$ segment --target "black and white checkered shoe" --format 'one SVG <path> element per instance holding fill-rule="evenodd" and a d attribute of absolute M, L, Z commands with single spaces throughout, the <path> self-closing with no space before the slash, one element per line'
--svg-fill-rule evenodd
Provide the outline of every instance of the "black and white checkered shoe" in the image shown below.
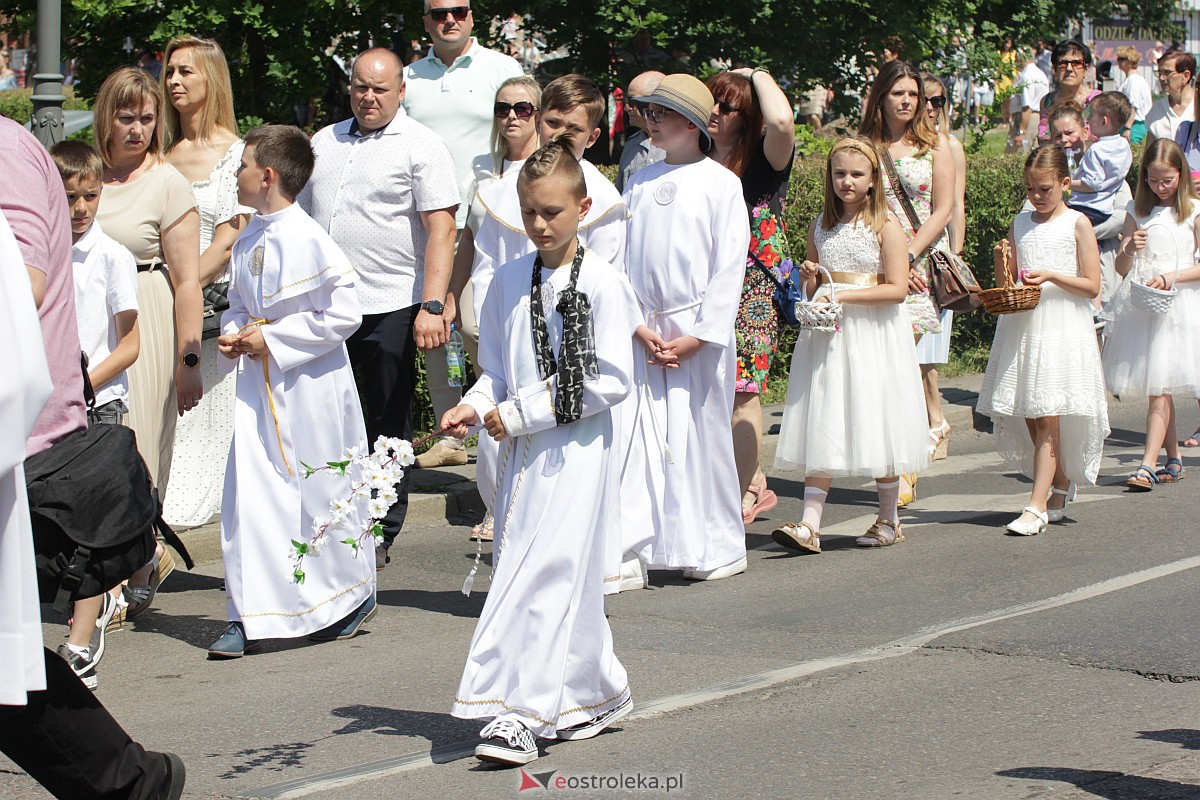
<path fill-rule="evenodd" d="M 533 733 L 516 719 L 509 717 L 501 717 L 494 720 L 482 729 L 480 736 L 484 741 L 475 748 L 475 756 L 481 760 L 510 765 L 524 765 L 538 758 L 538 748 Z"/>

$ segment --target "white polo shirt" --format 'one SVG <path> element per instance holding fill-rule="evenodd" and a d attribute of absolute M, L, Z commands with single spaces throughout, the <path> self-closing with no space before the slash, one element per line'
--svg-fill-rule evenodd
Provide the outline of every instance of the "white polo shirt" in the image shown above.
<path fill-rule="evenodd" d="M 524 74 L 520 64 L 510 56 L 483 47 L 473 37 L 470 47 L 449 66 L 444 64 L 431 47 L 426 57 L 405 67 L 406 86 L 403 107 L 411 117 L 439 134 L 449 146 L 453 154 L 461 200 L 456 219 L 457 228 L 463 228 L 469 200 L 466 195 L 473 177 L 472 164 L 476 156 L 489 153 L 496 91 L 505 80 Z"/>
<path fill-rule="evenodd" d="M 1150 112 L 1146 115 L 1145 122 L 1148 132 L 1158 139 L 1164 139 L 1173 140 L 1176 132 L 1184 121 L 1194 119 L 1194 107 L 1195 99 L 1189 102 L 1181 115 L 1175 114 L 1171 107 L 1169 96 L 1163 96 L 1155 102 Z"/>
<path fill-rule="evenodd" d="M 138 310 L 136 262 L 132 254 L 123 246 L 103 232 L 99 223 L 94 222 L 72 247 L 72 259 L 76 315 L 81 349 L 88 355 L 89 369 L 93 369 L 109 356 L 118 343 L 115 315 L 122 312 Z M 128 374 L 123 370 L 107 383 L 94 387 L 96 407 L 115 400 L 128 400 Z"/>
<path fill-rule="evenodd" d="M 297 199 L 303 209 L 327 231 L 347 255 L 358 274 L 357 287 L 363 314 L 382 314 L 422 302 L 424 259 L 428 236 L 418 212 L 450 208 L 460 203 L 453 157 L 440 136 L 407 116 L 402 107 L 387 127 L 362 135 L 354 118 L 322 128 L 311 140 L 316 159 L 313 175 Z"/>

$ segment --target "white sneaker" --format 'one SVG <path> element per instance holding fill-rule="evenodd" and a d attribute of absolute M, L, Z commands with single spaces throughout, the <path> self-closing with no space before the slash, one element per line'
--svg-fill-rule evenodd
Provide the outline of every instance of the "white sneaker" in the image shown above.
<path fill-rule="evenodd" d="M 512 717 L 499 717 L 483 728 L 480 735 L 484 741 L 476 747 L 474 755 L 481 760 L 512 765 L 524 765 L 538 758 L 538 748 L 533 733 L 521 723 Z"/>
<path fill-rule="evenodd" d="M 557 731 L 556 735 L 559 740 L 577 741 L 592 738 L 617 721 L 629 714 L 632 709 L 632 697 L 628 695 L 622 703 L 590 720 Z"/>
<path fill-rule="evenodd" d="M 728 578 L 746 571 L 747 567 L 747 557 L 743 556 L 735 562 L 709 570 L 698 570 L 690 568 L 684 570 L 683 577 L 687 579 L 701 581 L 713 581 Z"/>
<path fill-rule="evenodd" d="M 648 574 L 644 565 L 635 553 L 626 553 L 621 565 L 619 586 L 618 592 L 640 589 L 648 588 Z"/>

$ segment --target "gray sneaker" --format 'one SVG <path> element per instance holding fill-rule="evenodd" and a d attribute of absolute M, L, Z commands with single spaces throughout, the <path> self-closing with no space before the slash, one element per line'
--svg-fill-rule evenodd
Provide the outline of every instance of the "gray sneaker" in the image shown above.
<path fill-rule="evenodd" d="M 76 675 L 88 689 L 95 690 L 98 684 L 98 679 L 93 658 L 89 655 L 83 655 L 72 650 L 65 642 L 57 648 L 56 653 L 66 661 Z"/>
<path fill-rule="evenodd" d="M 380 543 L 375 545 L 375 566 L 377 571 L 382 571 L 390 561 L 390 557 L 388 554 L 388 546 L 384 544 Z"/>

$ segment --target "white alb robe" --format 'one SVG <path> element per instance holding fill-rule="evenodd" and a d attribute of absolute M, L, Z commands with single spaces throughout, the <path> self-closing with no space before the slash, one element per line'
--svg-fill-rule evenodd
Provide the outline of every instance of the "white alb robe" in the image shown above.
<path fill-rule="evenodd" d="M 481 319 L 483 305 L 497 267 L 537 251 L 524 229 L 517 189 L 518 170 L 511 170 L 507 175 L 481 189 L 474 204 L 483 208 L 482 220 L 473 235 L 475 252 L 472 268 L 471 287 L 476 320 Z M 627 216 L 625 204 L 613 185 L 594 165 L 585 160 L 580 162 L 584 174 L 588 195 L 592 200 L 591 208 L 579 226 L 578 239 L 588 251 L 619 270 L 623 270 Z M 492 501 L 496 483 L 495 467 L 498 454 L 495 441 L 485 436 L 480 438 L 477 450 L 477 484 L 484 503 L 493 514 Z M 481 345 L 479 355 L 481 368 L 486 368 L 484 350 Z M 611 578 L 619 573 L 619 556 L 616 571 L 604 577 Z"/>
<path fill-rule="evenodd" d="M 633 294 L 624 275 L 588 251 L 582 264 L 576 287 L 590 298 L 597 368 L 584 385 L 582 418 L 567 425 L 557 425 L 553 408 L 558 376 L 541 379 L 533 350 L 530 292 L 534 253 L 498 269 L 480 319 L 480 347 L 486 372 L 463 399 L 482 416 L 497 405 L 514 435 L 499 444 L 501 481 L 495 502 L 495 572 L 451 711 L 455 717 L 480 719 L 513 714 L 538 736 L 552 737 L 557 729 L 584 722 L 622 703 L 629 695 L 626 671 L 613 653 L 612 635 L 604 611 L 602 581 L 606 530 L 618 520 L 619 466 L 613 452 L 612 407 L 626 397 L 632 386 L 633 357 L 630 322 Z M 548 331 L 556 359 L 562 338 L 562 320 L 552 301 L 544 303 Z M 570 266 L 543 271 L 543 284 L 559 292 L 568 284 Z"/>
<path fill-rule="evenodd" d="M 46 690 L 43 645 L 32 530 L 23 468 L 27 438 L 52 392 L 52 383 L 46 359 L 39 320 L 23 256 L 4 215 L 0 212 L 0 336 L 9 345 L 0 390 L 0 606 L 6 610 L 0 617 L 0 705 L 26 705 L 28 692 Z"/>
<path fill-rule="evenodd" d="M 349 481 L 326 470 L 304 480 L 302 462 L 316 466 L 340 458 L 350 446 L 367 452 L 366 434 L 356 386 L 344 342 L 362 323 L 353 270 L 334 240 L 296 204 L 273 214 L 256 216 L 232 247 L 230 307 L 224 314 L 223 334 L 233 334 L 254 320 L 269 320 L 259 327 L 270 351 L 265 360 L 243 356 L 235 362 L 222 357 L 224 366 L 238 369 L 233 442 L 229 456 L 221 514 L 222 544 L 230 619 L 243 622 L 248 639 L 297 637 L 320 630 L 345 617 L 372 594 L 376 585 L 372 547 L 354 556 L 349 546 L 331 541 L 317 557 L 306 557 L 302 567 L 307 576 L 301 585 L 292 581 L 291 540 L 311 541 L 314 518 L 329 516 L 330 501 L 350 497 Z M 353 509 L 339 540 L 363 531 L 361 508 Z"/>
<path fill-rule="evenodd" d="M 689 334 L 706 343 L 692 357 L 669 369 L 648 365 L 644 352 L 639 358 L 636 394 L 629 405 L 635 406 L 622 481 L 622 505 L 626 528 L 623 549 L 635 551 L 650 568 L 709 570 L 738 561 L 746 553 L 739 484 L 733 453 L 731 423 L 735 383 L 735 322 L 743 281 L 750 229 L 739 179 L 720 164 L 708 158 L 682 165 L 659 162 L 635 172 L 624 196 L 630 212 L 625 267 L 648 326 L 667 341 Z M 641 531 L 632 527 L 640 519 Z"/>

